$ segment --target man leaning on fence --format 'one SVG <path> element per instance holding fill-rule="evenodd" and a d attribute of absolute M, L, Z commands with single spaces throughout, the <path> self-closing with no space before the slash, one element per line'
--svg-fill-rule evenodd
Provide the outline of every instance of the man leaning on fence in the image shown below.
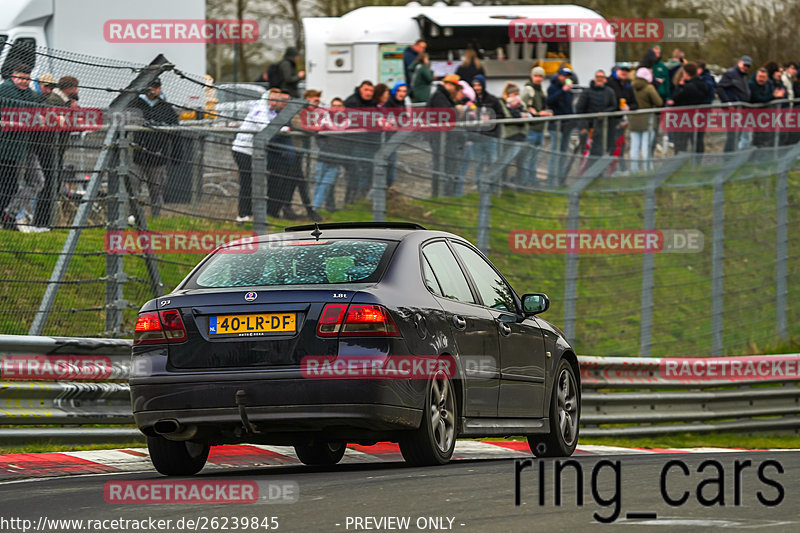
<path fill-rule="evenodd" d="M 558 123 L 550 122 L 551 152 L 548 164 L 548 186 L 564 186 L 566 179 L 567 152 L 569 148 L 570 134 L 575 125 L 569 120 L 563 120 Z M 554 116 L 570 115 L 574 114 L 573 96 L 572 89 L 573 81 L 571 77 L 573 73 L 569 67 L 561 67 L 555 76 L 551 78 L 547 93 L 547 105 L 553 112 Z"/>
<path fill-rule="evenodd" d="M 30 133 L 23 131 L 9 131 L 8 126 L 0 129 L 0 218 L 4 229 L 16 229 L 14 217 L 6 213 L 6 209 L 17 189 L 18 181 L 27 156 Z M 36 100 L 35 94 L 29 90 L 31 66 L 20 64 L 13 68 L 10 78 L 0 84 L 0 115 L 3 108 L 12 107 L 23 107 L 33 105 Z"/>
<path fill-rule="evenodd" d="M 163 195 L 163 190 L 166 179 L 166 167 L 170 158 L 179 158 L 180 145 L 176 140 L 173 133 L 151 129 L 146 131 L 138 131 L 134 133 L 133 171 L 135 187 L 140 190 L 141 183 L 146 183 L 148 188 L 152 216 L 159 216 L 164 202 Z M 130 107 L 141 111 L 145 122 L 145 127 L 178 125 L 178 117 L 172 106 L 162 98 L 161 81 L 157 79 L 150 83 L 148 90 L 133 101 Z M 133 192 L 138 197 L 140 191 L 138 190 Z"/>
<path fill-rule="evenodd" d="M 719 81 L 717 91 L 722 102 L 750 102 L 750 91 L 748 83 L 748 72 L 752 65 L 752 59 L 748 56 L 742 56 L 737 65 L 731 68 L 724 73 Z M 726 140 L 724 148 L 724 152 L 731 152 L 735 150 L 739 141 L 739 132 L 728 132 L 726 136 Z"/>

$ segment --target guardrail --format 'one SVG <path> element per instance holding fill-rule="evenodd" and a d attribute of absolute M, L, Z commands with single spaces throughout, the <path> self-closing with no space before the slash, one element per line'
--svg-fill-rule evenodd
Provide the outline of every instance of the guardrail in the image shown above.
<path fill-rule="evenodd" d="M 683 432 L 702 433 L 729 431 L 752 433 L 800 433 L 800 353 L 785 355 L 709 358 L 675 358 L 663 359 L 581 356 L 582 406 L 582 435 L 588 437 L 618 437 L 649 436 Z M 128 425 L 133 423 L 127 380 L 131 340 L 0 335 L 0 425 Z M 71 442 L 140 440 L 141 436 L 135 428 L 105 428 L 64 427 L 60 428 L 0 428 L 0 442 L 19 443 L 40 440 Z M 57 375 L 68 376 L 69 380 L 54 380 Z"/>

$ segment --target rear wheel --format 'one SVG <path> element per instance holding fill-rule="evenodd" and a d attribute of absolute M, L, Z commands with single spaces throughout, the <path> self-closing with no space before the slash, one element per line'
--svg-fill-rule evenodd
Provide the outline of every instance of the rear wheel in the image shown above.
<path fill-rule="evenodd" d="M 451 380 L 441 370 L 428 383 L 422 423 L 418 429 L 410 432 L 408 436 L 400 440 L 400 449 L 404 458 L 409 464 L 421 466 L 426 465 L 438 465 L 447 463 L 453 454 L 456 438 L 456 422 L 457 418 L 455 394 Z"/>
<path fill-rule="evenodd" d="M 550 432 L 546 435 L 529 435 L 528 440 L 531 451 L 538 457 L 564 457 L 572 455 L 577 445 L 579 428 L 580 410 L 580 392 L 572 365 L 567 361 L 562 359 L 556 373 L 556 379 L 553 385 L 549 418 Z"/>
<path fill-rule="evenodd" d="M 297 455 L 301 462 L 307 465 L 333 465 L 338 463 L 342 458 L 346 449 L 346 443 L 342 441 L 325 441 L 311 444 L 297 445 L 294 446 Z"/>
<path fill-rule="evenodd" d="M 159 473 L 170 476 L 187 476 L 192 475 L 200 471 L 206 463 L 210 449 L 210 445 L 188 441 L 172 441 L 159 436 L 152 437 L 148 435 L 147 440 L 150 457 L 153 464 Z"/>

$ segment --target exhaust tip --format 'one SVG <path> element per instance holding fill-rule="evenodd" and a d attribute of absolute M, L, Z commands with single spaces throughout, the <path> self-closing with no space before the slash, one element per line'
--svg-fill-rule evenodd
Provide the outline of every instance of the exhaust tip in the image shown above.
<path fill-rule="evenodd" d="M 153 429 L 157 434 L 164 435 L 172 434 L 180 432 L 182 428 L 178 421 L 174 419 L 161 419 L 154 424 Z"/>

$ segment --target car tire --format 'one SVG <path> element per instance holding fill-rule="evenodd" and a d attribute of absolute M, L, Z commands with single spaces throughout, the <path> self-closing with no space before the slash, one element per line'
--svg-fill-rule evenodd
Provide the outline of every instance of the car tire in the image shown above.
<path fill-rule="evenodd" d="M 188 441 L 172 441 L 159 436 L 147 436 L 147 443 L 151 460 L 158 473 L 169 476 L 190 476 L 195 474 L 203 468 L 207 460 L 210 450 L 210 445 Z"/>
<path fill-rule="evenodd" d="M 538 457 L 566 457 L 572 455 L 577 445 L 579 432 L 580 410 L 580 400 L 581 392 L 578 386 L 573 367 L 568 361 L 562 359 L 555 374 L 549 411 L 550 433 L 545 435 L 528 435 L 529 446 L 533 454 Z"/>
<path fill-rule="evenodd" d="M 415 466 L 426 466 L 447 464 L 452 456 L 456 440 L 457 403 L 453 383 L 445 373 L 441 371 L 430 379 L 427 385 L 422 421 L 419 428 L 411 432 L 399 442 L 401 453 L 406 462 Z"/>
<path fill-rule="evenodd" d="M 325 441 L 304 445 L 295 445 L 294 448 L 299 460 L 306 465 L 333 465 L 338 463 L 342 458 L 346 450 L 346 443 L 343 441 Z"/>

